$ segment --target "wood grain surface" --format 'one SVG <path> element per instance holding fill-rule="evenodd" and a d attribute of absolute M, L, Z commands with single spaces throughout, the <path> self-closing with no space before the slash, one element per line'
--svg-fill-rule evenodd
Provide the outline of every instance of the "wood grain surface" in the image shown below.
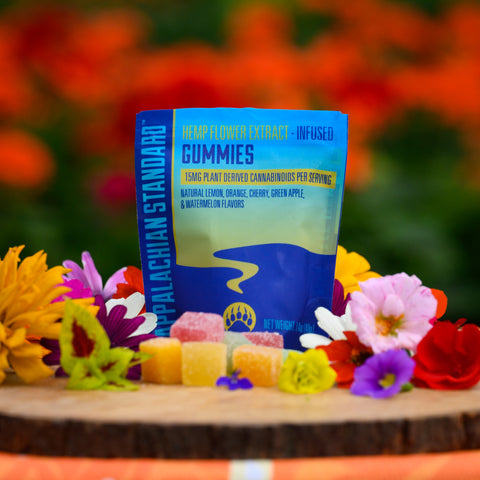
<path fill-rule="evenodd" d="M 336 388 L 314 395 L 297 395 L 284 393 L 275 388 L 256 388 L 245 391 L 229 391 L 221 388 L 165 386 L 142 383 L 136 392 L 72 391 L 65 389 L 66 381 L 62 379 L 50 379 L 31 385 L 23 385 L 10 376 L 0 388 L 0 450 L 6 452 L 61 456 L 198 459 L 293 458 L 350 455 L 399 454 L 476 449 L 480 448 L 480 388 L 463 391 L 438 391 L 418 389 L 388 399 L 378 400 L 351 395 L 349 391 Z"/>

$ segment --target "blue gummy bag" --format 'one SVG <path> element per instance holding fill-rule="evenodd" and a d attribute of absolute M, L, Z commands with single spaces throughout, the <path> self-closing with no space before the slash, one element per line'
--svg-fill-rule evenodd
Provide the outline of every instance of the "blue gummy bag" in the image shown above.
<path fill-rule="evenodd" d="M 223 316 L 226 330 L 235 331 L 276 331 L 284 336 L 286 348 L 300 348 L 299 335 L 316 330 L 315 309 L 320 306 L 331 308 L 337 244 L 343 198 L 347 151 L 347 115 L 338 112 L 318 111 L 219 108 L 211 109 L 185 109 L 144 111 L 137 115 L 135 153 L 138 229 L 147 310 L 158 315 L 157 335 L 168 336 L 172 323 L 185 311 L 215 312 Z"/>

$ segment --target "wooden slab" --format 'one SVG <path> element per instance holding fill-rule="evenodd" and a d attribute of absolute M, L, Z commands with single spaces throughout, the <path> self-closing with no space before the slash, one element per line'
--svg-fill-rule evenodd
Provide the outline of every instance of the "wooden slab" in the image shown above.
<path fill-rule="evenodd" d="M 383 400 L 354 396 L 347 391 L 335 388 L 317 395 L 297 395 L 284 393 L 274 388 L 255 388 L 249 391 L 230 391 L 218 388 L 211 388 L 141 384 L 137 392 L 71 391 L 65 389 L 66 380 L 52 379 L 27 386 L 9 378 L 0 388 L 0 450 L 7 452 L 62 456 L 209 459 L 281 458 L 437 452 L 480 448 L 480 388 L 464 391 L 437 391 L 418 389 Z"/>

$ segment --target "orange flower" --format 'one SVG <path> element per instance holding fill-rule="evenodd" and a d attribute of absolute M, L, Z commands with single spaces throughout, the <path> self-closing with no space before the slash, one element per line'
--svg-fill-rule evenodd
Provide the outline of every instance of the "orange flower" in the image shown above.
<path fill-rule="evenodd" d="M 368 186 L 373 174 L 372 170 L 371 159 L 372 154 L 366 142 L 362 142 L 355 139 L 355 135 L 352 135 L 348 142 L 347 162 L 346 177 L 345 181 L 346 187 L 355 190 L 359 190 Z"/>
<path fill-rule="evenodd" d="M 163 49 L 158 49 L 152 53 L 138 54 L 131 58 L 130 70 L 135 71 L 135 75 L 127 75 L 125 88 L 118 96 L 114 105 L 87 125 L 81 136 L 90 140 L 83 143 L 86 148 L 94 144 L 96 151 L 111 153 L 116 162 L 129 149 L 125 158 L 131 168 L 131 155 L 133 151 L 135 129 L 132 126 L 137 113 L 143 110 L 196 107 L 225 107 L 244 106 L 230 83 L 231 72 L 222 55 L 209 46 L 191 43 L 178 45 Z"/>
<path fill-rule="evenodd" d="M 478 87 L 480 80 L 480 63 L 476 57 L 461 55 L 457 52 L 432 65 L 420 67 L 407 68 L 397 72 L 395 80 L 395 88 L 406 106 L 425 109 L 441 115 L 445 121 L 454 126 L 468 126 L 472 124 L 478 124 L 480 119 L 480 91 Z"/>
<path fill-rule="evenodd" d="M 15 187 L 26 188 L 31 188 L 38 187 L 45 184 L 52 178 L 55 168 L 54 161 L 50 152 L 46 145 L 37 138 L 30 134 L 24 131 L 13 129 L 0 130 L 0 183 Z"/>
<path fill-rule="evenodd" d="M 122 80 L 127 77 L 125 63 L 128 56 L 143 40 L 146 22 L 137 10 L 110 9 L 104 12 L 86 15 L 69 6 L 51 5 L 17 11 L 12 16 L 11 21 L 16 25 L 17 35 L 17 54 L 25 63 L 45 80 L 61 95 L 72 101 L 87 105 L 94 105 L 107 102 L 114 98 L 122 84 Z"/>
<path fill-rule="evenodd" d="M 308 81 L 304 73 L 304 62 L 302 53 L 292 40 L 293 24 L 291 17 L 280 7 L 271 5 L 248 3 L 233 9 L 227 21 L 227 48 L 225 60 L 234 90 L 240 92 L 250 106 L 268 108 L 289 108 L 296 109 L 309 108 Z"/>
<path fill-rule="evenodd" d="M 272 5 L 257 3 L 247 3 L 241 5 L 233 10 L 227 20 L 226 29 L 228 36 L 228 41 L 237 48 L 243 48 L 254 51 L 258 49 L 268 48 L 271 49 L 290 43 L 293 28 L 292 21 L 284 12 Z"/>
<path fill-rule="evenodd" d="M 35 95 L 30 80 L 15 51 L 15 34 L 14 29 L 8 26 L 0 24 L 0 59 L 1 71 L 0 94 L 0 115 L 15 118 L 24 117 L 32 108 Z"/>
<path fill-rule="evenodd" d="M 302 0 L 301 2 L 307 10 L 322 12 L 335 18 L 335 28 L 342 32 L 343 36 L 348 36 L 353 44 L 358 44 L 372 48 L 376 51 L 380 51 L 392 46 L 413 52 L 420 52 L 431 49 L 437 38 L 439 31 L 432 20 L 418 8 L 404 3 L 381 0 L 358 0 L 354 2 L 339 2 L 335 0 Z"/>
<path fill-rule="evenodd" d="M 431 291 L 437 301 L 437 308 L 435 316 L 436 320 L 440 318 L 445 314 L 448 300 L 446 295 L 443 291 L 436 289 L 431 288 Z"/>
<path fill-rule="evenodd" d="M 480 5 L 473 3 L 461 2 L 460 4 L 452 3 L 446 13 L 442 30 L 448 31 L 447 42 L 459 52 L 468 52 L 476 55 L 480 54 Z"/>

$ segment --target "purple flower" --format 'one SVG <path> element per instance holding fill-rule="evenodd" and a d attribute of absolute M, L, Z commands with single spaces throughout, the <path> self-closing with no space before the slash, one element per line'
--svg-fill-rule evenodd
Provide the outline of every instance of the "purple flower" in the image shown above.
<path fill-rule="evenodd" d="M 111 347 L 124 347 L 129 348 L 135 351 L 139 351 L 139 343 L 157 336 L 153 334 L 149 334 L 131 335 L 137 330 L 139 326 L 145 322 L 145 317 L 140 315 L 133 318 L 125 318 L 128 308 L 124 305 L 115 305 L 107 314 L 107 308 L 104 300 L 100 294 L 95 297 L 95 304 L 100 307 L 96 316 L 104 328 L 111 342 Z M 132 379 L 139 379 L 141 375 L 141 365 L 136 365 L 130 369 L 127 378 Z"/>
<path fill-rule="evenodd" d="M 242 389 L 250 389 L 254 386 L 249 379 L 245 377 L 241 378 L 238 378 L 240 374 L 240 369 L 233 372 L 231 376 L 223 376 L 219 378 L 216 383 L 216 386 L 227 386 L 229 390 Z"/>
<path fill-rule="evenodd" d="M 332 301 L 332 305 L 331 312 L 336 316 L 340 317 L 345 314 L 346 307 L 350 299 L 350 293 L 345 298 L 344 292 L 344 288 L 339 280 L 335 279 L 334 281 L 334 285 Z"/>
<path fill-rule="evenodd" d="M 82 252 L 82 259 L 83 269 L 75 262 L 71 260 L 66 260 L 63 262 L 63 266 L 72 270 L 64 278 L 67 280 L 71 280 L 76 279 L 82 282 L 83 285 L 91 289 L 93 295 L 102 295 L 105 300 L 109 300 L 116 293 L 117 285 L 125 282 L 124 273 L 126 267 L 123 268 L 114 273 L 107 281 L 104 287 L 102 278 L 97 270 L 89 251 Z"/>
<path fill-rule="evenodd" d="M 409 383 L 415 367 L 415 361 L 410 357 L 406 351 L 402 350 L 389 350 L 370 357 L 360 366 L 355 369 L 354 376 L 354 380 L 350 390 L 354 395 L 366 395 L 375 398 L 388 398 L 400 392 L 405 385 Z"/>

